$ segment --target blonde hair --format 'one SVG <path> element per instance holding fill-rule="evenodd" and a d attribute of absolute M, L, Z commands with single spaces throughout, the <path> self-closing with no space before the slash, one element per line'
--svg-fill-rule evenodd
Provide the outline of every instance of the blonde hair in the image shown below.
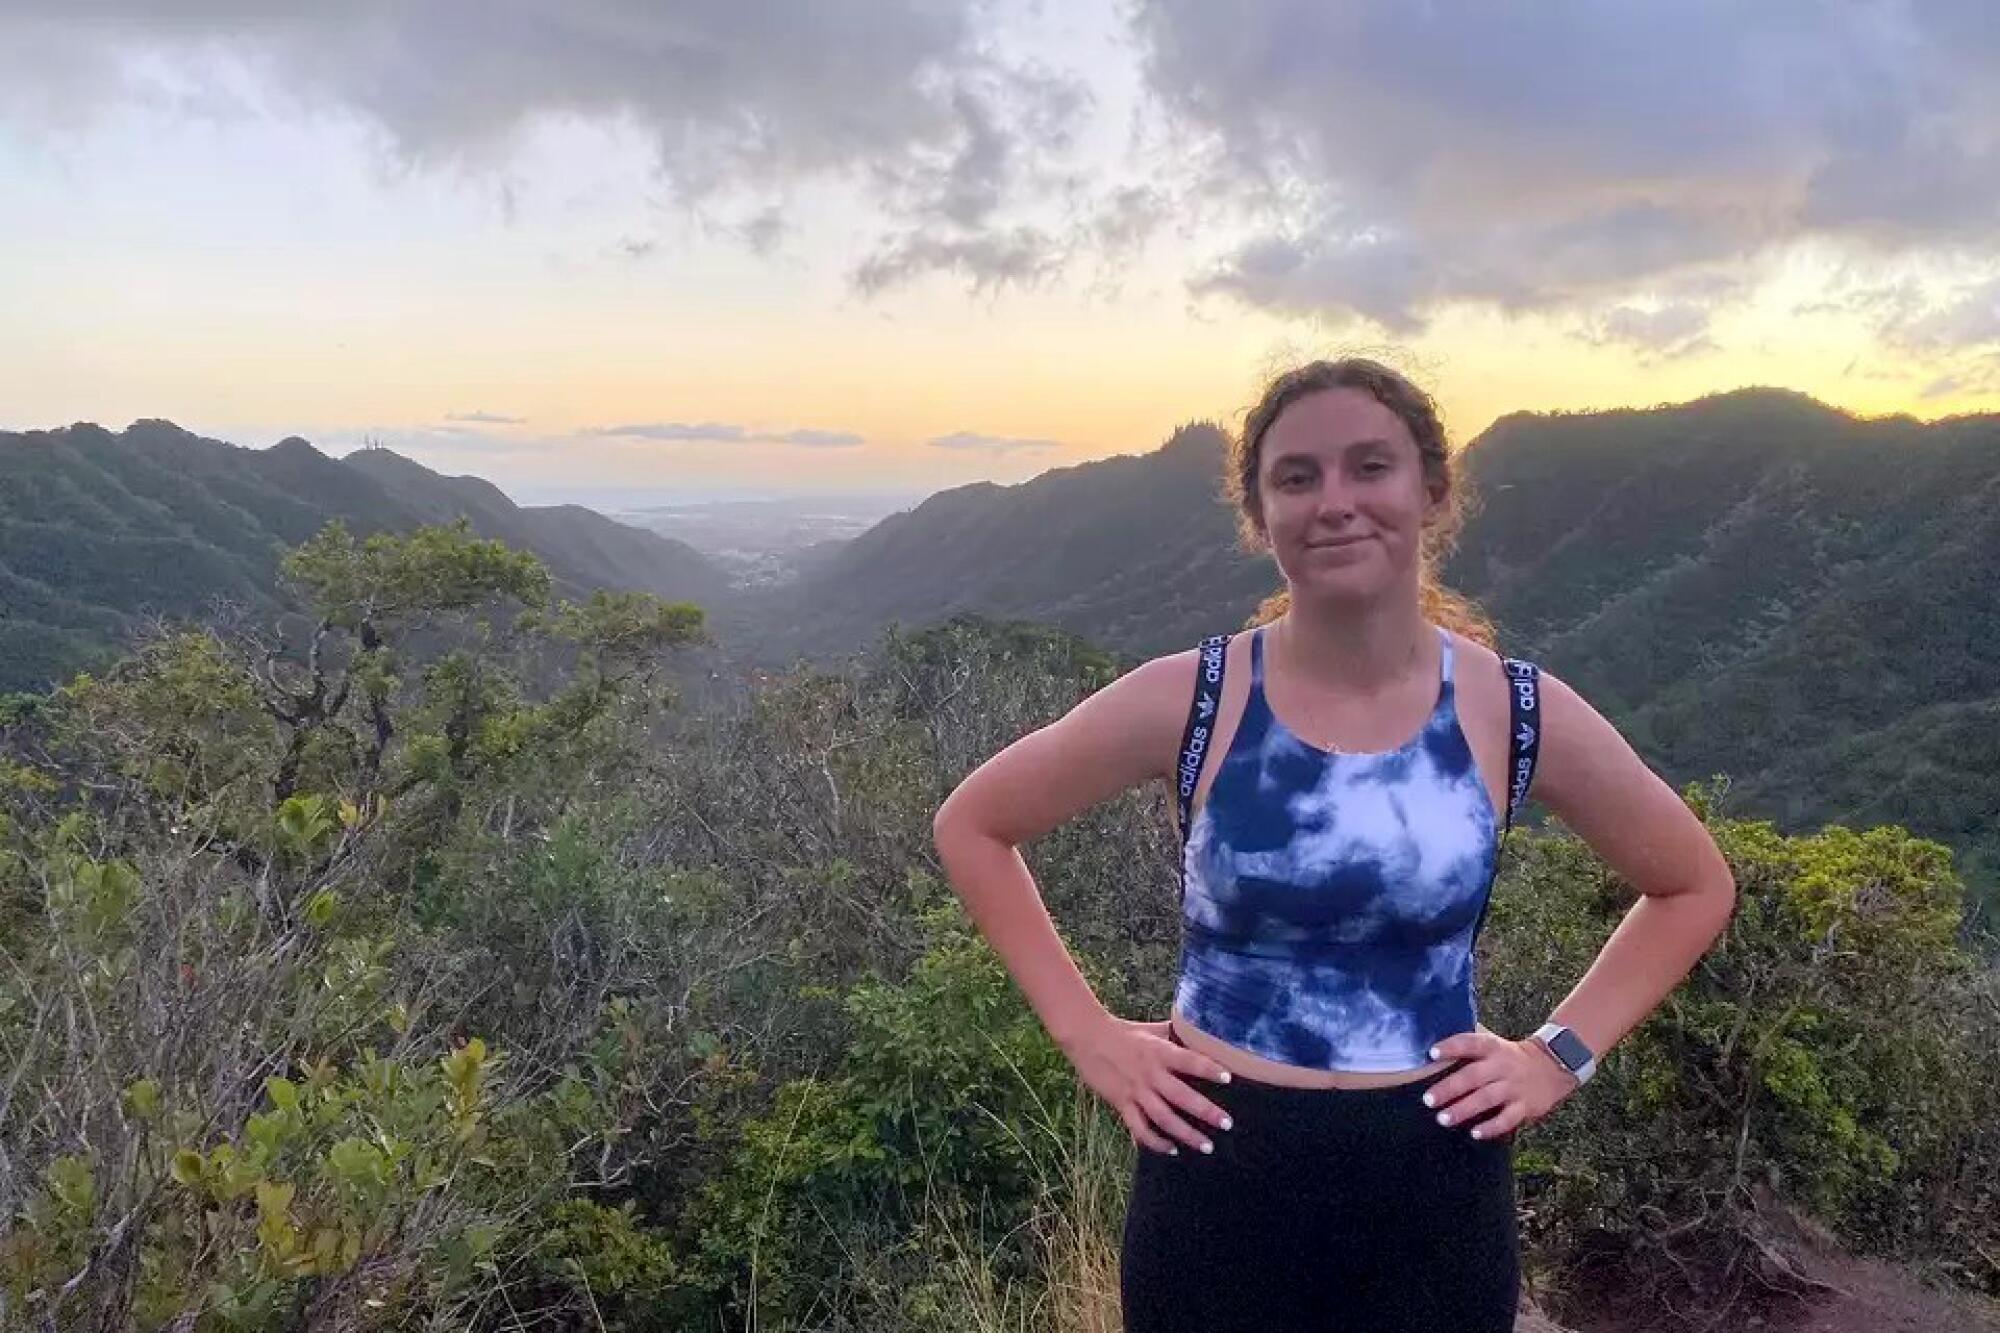
<path fill-rule="evenodd" d="M 1242 430 L 1230 439 L 1224 491 L 1237 512 L 1239 536 L 1245 548 L 1257 553 L 1270 550 L 1258 481 L 1264 435 L 1287 406 L 1312 393 L 1341 388 L 1364 390 L 1401 419 L 1416 443 L 1426 484 L 1444 490 L 1444 510 L 1438 521 L 1426 529 L 1420 555 L 1420 605 L 1425 618 L 1491 648 L 1497 643 L 1493 624 L 1475 602 L 1441 584 L 1436 570 L 1450 554 L 1467 514 L 1470 499 L 1464 494 L 1433 398 L 1402 374 L 1368 357 L 1348 357 L 1335 360 L 1315 360 L 1275 375 L 1248 413 Z M 1245 629 L 1274 620 L 1289 610 L 1291 598 L 1288 586 L 1266 597 L 1245 624 Z"/>

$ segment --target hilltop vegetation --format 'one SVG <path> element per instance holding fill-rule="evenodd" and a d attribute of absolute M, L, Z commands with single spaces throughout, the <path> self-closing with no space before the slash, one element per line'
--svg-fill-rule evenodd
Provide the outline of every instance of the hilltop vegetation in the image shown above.
<path fill-rule="evenodd" d="M 2000 623 L 2000 417 L 1861 420 L 1790 392 L 1747 390 L 1655 409 L 1507 416 L 1467 446 L 1463 459 L 1475 509 L 1444 578 L 1489 611 L 1509 652 L 1534 658 L 1575 685 L 1629 734 L 1646 758 L 1677 784 L 1731 772 L 1730 809 L 1806 832 L 1828 823 L 1897 822 L 1953 846 L 1975 891 L 1974 916 L 2000 929 Z M 1217 429 L 1186 426 L 1156 452 L 1052 471 L 1015 487 L 977 486 L 946 492 L 865 534 L 777 602 L 746 607 L 724 627 L 767 660 L 857 650 L 888 624 L 924 625 L 958 612 L 1017 617 L 1061 627 L 1133 659 L 1186 649 L 1205 635 L 1237 627 L 1281 580 L 1269 561 L 1237 549 L 1232 515 L 1218 500 L 1225 442 Z"/>
<path fill-rule="evenodd" d="M 1177 429 L 1157 451 L 1051 470 L 1019 485 L 976 484 L 940 492 L 910 512 L 889 517 L 818 564 L 800 582 L 740 608 L 738 619 L 725 622 L 748 654 L 776 664 L 799 655 L 823 659 L 861 650 L 892 621 L 921 627 L 963 612 L 1046 623 L 1126 653 L 1146 655 L 1177 651 L 1242 619 L 1274 585 L 1271 563 L 1235 549 L 1231 517 L 1218 496 L 1225 438 L 1214 425 L 1197 422 Z"/>
<path fill-rule="evenodd" d="M 1677 785 L 1730 772 L 1729 811 L 1805 833 L 1829 823 L 1895 822 L 1952 847 L 1972 891 L 1972 921 L 2000 930 L 2000 562 L 2000 417 L 1860 420 L 1790 392 L 1746 390 L 1649 410 L 1507 416 L 1469 445 L 1463 459 L 1477 507 L 1446 578 L 1489 609 L 1510 652 L 1533 657 L 1579 687 Z M 476 532 L 540 554 L 564 592 L 621 587 L 700 602 L 726 657 L 779 670 L 801 659 L 829 664 L 869 648 L 890 625 L 930 626 L 962 613 L 1026 620 L 1071 632 L 1133 662 L 1237 625 L 1279 581 L 1268 560 L 1241 552 L 1219 490 L 1225 439 L 1212 424 L 1184 425 L 1158 451 L 1053 470 L 1018 486 L 982 484 L 945 491 L 823 556 L 790 587 L 729 591 L 722 574 L 686 547 L 574 508 L 520 509 L 479 479 L 442 477 L 383 449 L 330 460 L 302 441 L 246 451 L 145 421 L 116 436 L 91 427 L 0 438 L 0 688 L 43 688 L 106 656 L 151 613 L 206 614 L 220 601 L 260 617 L 275 610 L 275 555 L 337 516 L 361 534 L 467 517 Z"/>
<path fill-rule="evenodd" d="M 154 616 L 204 616 L 224 606 L 262 616 L 277 607 L 276 564 L 280 554 L 337 518 L 358 533 L 394 531 L 466 517 L 478 533 L 539 554 L 557 585 L 575 594 L 603 586 L 717 604 L 724 596 L 724 578 L 689 547 L 573 507 L 521 508 L 478 478 L 441 476 L 385 449 L 366 449 L 334 460 L 297 437 L 258 451 L 195 436 L 165 421 L 139 421 L 117 435 L 90 424 L 51 431 L 0 434 L 0 690 L 47 689 L 87 665 L 111 660 L 123 638 Z"/>
<path fill-rule="evenodd" d="M 674 687 L 676 665 L 706 633 L 699 608 L 631 592 L 560 601 L 543 562 L 455 526 L 360 538 L 335 526 L 285 559 L 289 639 L 189 627 L 161 631 L 112 667 L 0 709 L 0 1326 L 67 1330 L 681 1328 L 933 1330 L 1114 1327 L 1116 1229 L 1133 1150 L 1120 1125 L 1083 1093 L 940 878 L 929 846 L 930 812 L 975 762 L 1113 678 L 1118 660 L 1059 630 L 967 618 L 885 637 L 840 670 L 796 669 L 693 716 Z M 1589 1089 L 1517 1145 L 1532 1272 L 1550 1300 L 1582 1299 L 1605 1274 L 1705 1313 L 1788 1282 L 1783 1232 L 1806 1214 L 1850 1245 L 1977 1291 L 2000 1292 L 2000 990 L 1961 932 L 1962 889 L 1946 848 L 1889 827 L 1798 836 L 1716 814 L 1712 789 L 1691 789 L 1743 888 L 1729 935 L 1670 1004 L 1619 1046 Z M 1130 792 L 1026 849 L 1053 914 L 1105 1001 L 1122 1014 L 1164 1013 L 1178 941 L 1165 791 Z M 1528 1031 L 1584 968 L 1632 896 L 1572 839 L 1552 830 L 1517 843 L 1482 941 L 1483 1021 Z"/>
<path fill-rule="evenodd" d="M 1614 717 L 1649 757 L 1679 778 L 1725 769 L 1740 776 L 1734 799 L 1789 826 L 1902 822 L 1958 847 L 1966 875 L 1990 890 L 2000 875 L 2000 619 L 2000 417 L 1859 420 L 1794 394 L 1748 390 L 1661 410 L 1504 418 L 1470 451 L 1470 476 L 1486 504 L 1464 539 L 1451 575 L 1486 606 L 1522 651 L 1539 655 Z"/>

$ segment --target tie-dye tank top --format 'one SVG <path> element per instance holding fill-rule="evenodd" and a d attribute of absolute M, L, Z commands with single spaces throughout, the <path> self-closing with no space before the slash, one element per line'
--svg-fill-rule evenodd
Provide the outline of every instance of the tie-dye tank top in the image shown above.
<path fill-rule="evenodd" d="M 1184 936 L 1175 1008 L 1206 1033 L 1276 1061 L 1326 1070 L 1397 1071 L 1424 1065 L 1433 1042 L 1476 1026 L 1472 951 L 1495 874 L 1500 835 L 1496 812 L 1459 722 L 1454 691 L 1452 635 L 1443 630 L 1440 690 L 1430 718 L 1409 742 L 1387 753 L 1326 752 L 1298 737 L 1272 715 L 1263 688 L 1262 626 L 1251 634 L 1251 681 L 1242 717 L 1189 830 L 1184 852 Z"/>

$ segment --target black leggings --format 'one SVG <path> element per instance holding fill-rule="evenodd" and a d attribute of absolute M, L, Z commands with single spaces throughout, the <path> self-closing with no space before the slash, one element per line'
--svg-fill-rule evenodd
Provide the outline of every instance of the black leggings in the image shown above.
<path fill-rule="evenodd" d="M 1140 1147 L 1123 1234 L 1121 1285 L 1125 1333 L 1502 1333 L 1513 1328 L 1520 1279 L 1510 1138 L 1474 1141 L 1462 1126 L 1441 1127 L 1420 1099 L 1425 1088 L 1452 1070 L 1385 1089 L 1312 1089 L 1269 1084 L 1236 1076 L 1227 1084 L 1196 1078 L 1189 1082 L 1233 1117 L 1233 1129 L 1212 1131 L 1212 1156 L 1182 1144 L 1178 1156 Z"/>

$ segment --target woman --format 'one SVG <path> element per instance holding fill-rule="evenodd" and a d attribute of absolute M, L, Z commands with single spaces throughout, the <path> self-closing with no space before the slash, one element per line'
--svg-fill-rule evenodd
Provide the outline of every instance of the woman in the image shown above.
<path fill-rule="evenodd" d="M 981 765 L 936 812 L 936 847 L 956 891 L 1082 1079 L 1114 1108 L 1140 1147 L 1125 1224 L 1120 1278 L 1127 1331 L 1342 1329 L 1382 1333 L 1479 1333 L 1512 1328 L 1519 1280 L 1510 1134 L 1548 1115 L 1682 979 L 1725 927 L 1736 897 L 1731 872 L 1701 823 L 1596 711 L 1557 678 L 1496 657 L 1479 616 L 1434 580 L 1462 513 L 1452 460 L 1431 399 L 1402 376 L 1370 360 L 1312 362 L 1275 378 L 1231 445 L 1228 485 L 1247 541 L 1273 555 L 1287 583 L 1246 634 L 1147 662 Z M 1184 943 L 1173 1011 L 1165 1021 L 1122 1020 L 1099 1004 L 1059 938 L 1017 848 L 1127 787 L 1197 773 L 1183 806 Z M 1471 960 L 1509 815 L 1530 781 L 1537 797 L 1643 896 L 1537 1035 L 1508 1038 L 1476 1024 Z M 1207 692 L 1214 725 L 1189 710 Z"/>

